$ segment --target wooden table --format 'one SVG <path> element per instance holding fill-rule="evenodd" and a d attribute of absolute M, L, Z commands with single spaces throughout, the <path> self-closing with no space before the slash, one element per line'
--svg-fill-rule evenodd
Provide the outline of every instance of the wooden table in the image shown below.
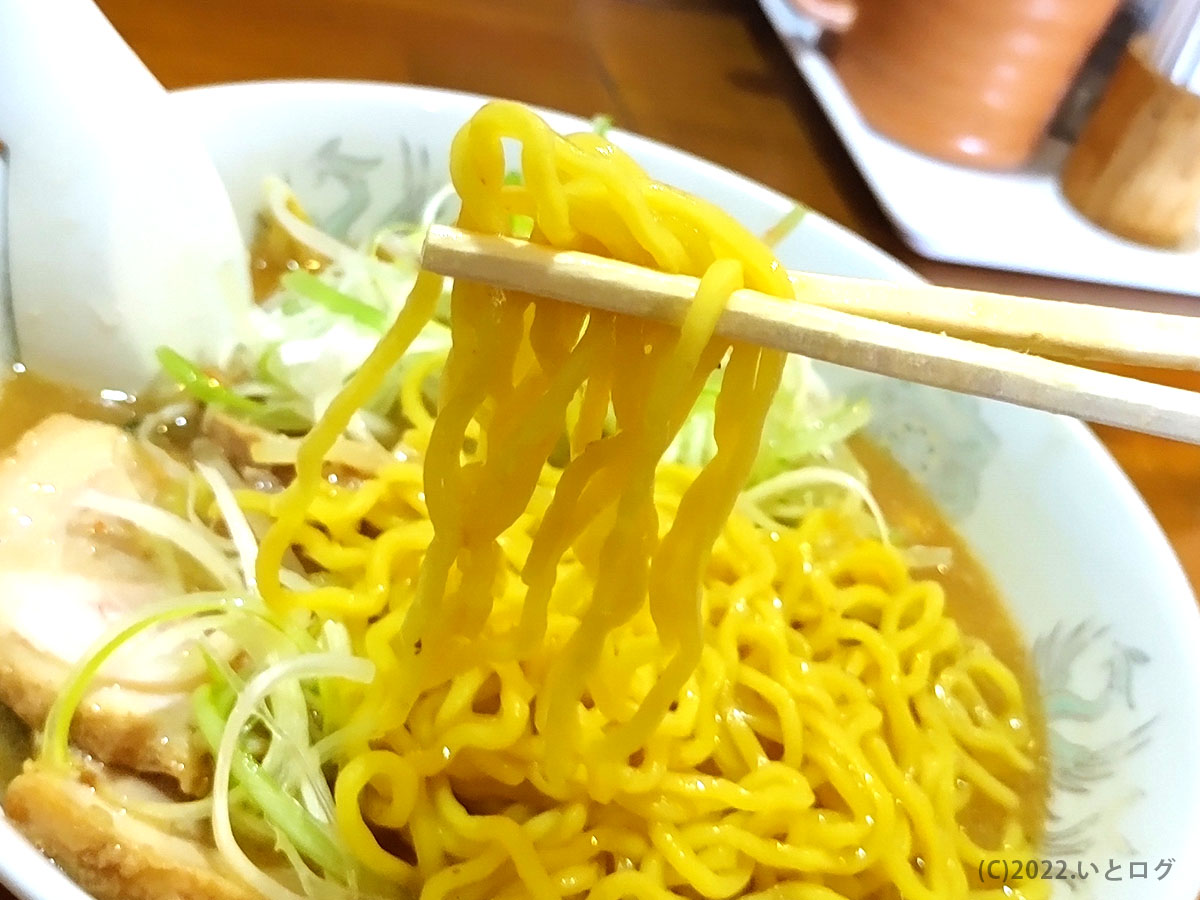
<path fill-rule="evenodd" d="M 924 261 L 908 250 L 886 220 L 753 0 L 206 0 L 98 0 L 104 10 L 154 72 L 170 87 L 252 79 L 309 77 L 365 79 L 434 85 L 508 97 L 584 115 L 608 112 L 621 127 L 673 144 L 743 173 L 801 201 L 877 243 L 937 283 L 1059 298 L 1156 305 L 1165 296 Z M 1194 585 L 1200 589 L 1200 448 L 1101 428 L 1100 434 L 1146 498 L 1182 558 Z M 1200 376 L 1175 375 L 1172 382 L 1200 390 Z"/>

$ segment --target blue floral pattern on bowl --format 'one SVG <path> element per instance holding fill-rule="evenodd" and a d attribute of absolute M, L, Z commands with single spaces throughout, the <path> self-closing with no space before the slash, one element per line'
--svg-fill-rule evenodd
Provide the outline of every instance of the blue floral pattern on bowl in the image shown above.
<path fill-rule="evenodd" d="M 1151 661 L 1148 653 L 1114 638 L 1109 627 L 1091 619 L 1073 624 L 1062 622 L 1033 641 L 1032 656 L 1042 696 L 1050 763 L 1050 793 L 1043 855 L 1055 859 L 1088 860 L 1120 853 L 1131 856 L 1153 849 L 1135 846 L 1121 831 L 1120 822 L 1130 807 L 1145 796 L 1141 786 L 1123 782 L 1121 775 L 1127 760 L 1149 744 L 1157 717 L 1142 710 L 1135 688 L 1140 671 Z M 1070 882 L 1078 890 L 1091 890 L 1086 882 Z"/>
<path fill-rule="evenodd" d="M 309 207 L 308 211 L 315 223 L 327 233 L 351 244 L 359 244 L 385 225 L 412 223 L 417 220 L 430 197 L 449 181 L 448 172 L 438 170 L 432 163 L 430 149 L 401 139 L 387 153 L 359 153 L 347 148 L 342 137 L 333 137 L 322 143 L 295 173 L 301 182 L 296 189 Z"/>
<path fill-rule="evenodd" d="M 972 512 L 978 499 L 982 473 L 997 451 L 999 439 L 982 417 L 978 401 L 970 397 L 884 378 L 859 378 L 836 378 L 835 389 L 853 398 L 863 397 L 871 404 L 871 418 L 866 429 L 869 436 L 886 449 L 928 491 L 951 518 L 963 518 Z"/>

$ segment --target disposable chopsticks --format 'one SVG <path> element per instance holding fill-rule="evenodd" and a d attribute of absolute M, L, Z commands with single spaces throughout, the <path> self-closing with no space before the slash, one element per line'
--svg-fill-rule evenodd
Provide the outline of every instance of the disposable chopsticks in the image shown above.
<path fill-rule="evenodd" d="M 716 328 L 721 336 L 898 378 L 1200 444 L 1200 394 L 1092 370 L 1022 352 L 1013 347 L 1091 359 L 1200 370 L 1200 324 L 1189 318 L 915 285 L 902 285 L 793 273 L 799 302 L 786 302 L 748 289 L 734 292 Z M 699 281 L 573 251 L 556 251 L 520 240 L 475 234 L 435 225 L 427 236 L 422 259 L 424 268 L 446 275 L 670 323 L 681 322 Z"/>

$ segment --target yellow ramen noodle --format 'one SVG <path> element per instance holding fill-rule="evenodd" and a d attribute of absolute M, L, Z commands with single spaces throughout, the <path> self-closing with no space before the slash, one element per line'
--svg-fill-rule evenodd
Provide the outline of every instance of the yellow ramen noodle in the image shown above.
<path fill-rule="evenodd" d="M 979 860 L 1030 855 L 1030 843 L 1016 790 L 1036 758 L 1024 700 L 1014 673 L 946 615 L 939 585 L 912 579 L 899 554 L 845 517 L 826 511 L 768 532 L 736 510 L 783 365 L 781 354 L 713 339 L 713 325 L 730 292 L 743 285 L 790 299 L 790 283 L 767 247 L 718 209 L 650 180 L 629 158 L 595 134 L 561 138 L 524 107 L 496 102 L 481 109 L 454 141 L 451 164 L 464 229 L 503 234 L 532 219 L 532 240 L 701 277 L 701 286 L 681 330 L 461 281 L 452 288 L 452 348 L 435 416 L 423 407 L 420 366 L 400 392 L 412 455 L 352 489 L 326 480 L 321 459 L 433 313 L 441 283 L 423 273 L 394 327 L 303 444 L 295 481 L 282 496 L 242 498 L 275 518 L 258 556 L 258 588 L 275 608 L 305 607 L 343 622 L 378 674 L 370 688 L 347 691 L 335 794 L 338 827 L 363 866 L 424 898 L 792 898 L 797 899 L 1042 897 L 1039 882 L 980 883 Z M 715 421 L 716 457 L 700 471 L 658 463 L 711 371 L 725 368 Z M 325 572 L 317 590 L 295 593 L 280 586 L 280 565 L 293 547 Z M 979 835 L 960 825 L 968 808 L 996 826 Z M 506 150 L 522 167 L 520 184 L 507 178 Z"/>

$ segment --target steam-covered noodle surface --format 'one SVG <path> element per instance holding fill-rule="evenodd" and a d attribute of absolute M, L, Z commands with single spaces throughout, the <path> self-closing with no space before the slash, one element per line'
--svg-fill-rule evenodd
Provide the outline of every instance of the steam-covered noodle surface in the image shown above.
<path fill-rule="evenodd" d="M 1041 752 L 1022 682 L 985 644 L 956 625 L 937 580 L 920 578 L 863 499 L 802 505 L 779 502 L 809 482 L 844 487 L 836 472 L 760 472 L 760 439 L 787 364 L 782 354 L 713 337 L 714 324 L 730 292 L 745 285 L 794 303 L 792 285 L 771 250 L 719 209 L 649 179 L 631 159 L 596 133 L 560 137 L 524 106 L 499 102 L 484 106 L 455 137 L 450 163 L 463 228 L 596 253 L 702 279 L 681 329 L 462 281 L 451 287 L 448 357 L 405 355 L 439 313 L 442 280 L 423 272 L 387 332 L 323 410 L 295 453 L 294 475 L 281 484 L 230 487 L 210 469 L 198 479 L 210 500 L 201 519 L 219 524 L 240 586 L 189 595 L 141 617 L 133 631 L 191 621 L 206 634 L 204 682 L 193 697 L 197 723 L 215 758 L 212 795 L 198 812 L 229 872 L 266 896 L 419 896 L 423 898 L 769 898 L 807 900 L 1044 897 L 1044 881 L 980 881 L 987 859 L 1035 856 L 1037 798 L 1025 794 Z M 337 462 L 359 413 L 388 391 L 403 418 L 395 449 L 371 465 Z M 105 655 L 118 654 L 128 634 L 112 639 L 50 716 L 40 766 L 66 773 L 70 718 Z M 720 369 L 703 463 L 670 452 Z M 264 862 L 263 847 L 275 844 L 280 862 Z"/>

